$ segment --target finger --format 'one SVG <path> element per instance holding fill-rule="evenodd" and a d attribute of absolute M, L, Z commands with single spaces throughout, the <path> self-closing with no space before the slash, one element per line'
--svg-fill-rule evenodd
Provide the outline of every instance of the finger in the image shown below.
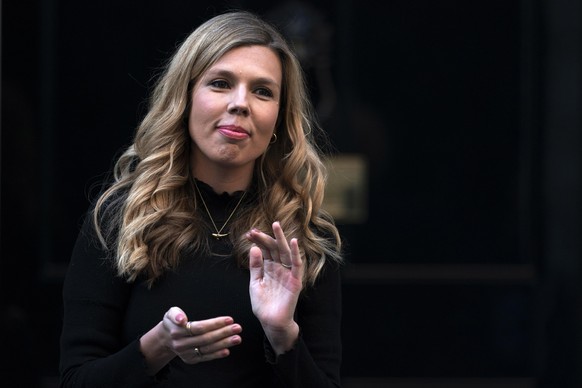
<path fill-rule="evenodd" d="M 298 269 L 302 267 L 301 251 L 299 250 L 298 241 L 295 237 L 290 242 L 290 246 L 291 254 L 289 258 L 287 259 L 282 258 L 280 264 L 285 268 L 291 270 L 295 267 L 295 273 L 296 277 L 300 277 L 297 272 Z"/>
<path fill-rule="evenodd" d="M 246 235 L 247 239 L 257 245 L 261 249 L 264 260 L 272 260 L 279 263 L 281 262 L 281 256 L 289 257 L 289 246 L 279 222 L 275 221 L 272 226 L 275 238 L 255 228 L 249 231 Z"/>
<path fill-rule="evenodd" d="M 274 235 L 276 239 L 278 256 L 276 261 L 280 262 L 285 268 L 291 268 L 292 263 L 291 254 L 290 248 L 284 233 L 280 224 L 277 220 L 272 226 Z"/>
<path fill-rule="evenodd" d="M 183 359 L 191 361 L 195 361 L 194 355 L 201 359 L 207 360 L 228 355 L 228 351 L 225 355 L 223 350 L 241 343 L 242 339 L 240 335 L 242 328 L 239 324 L 235 323 L 200 335 L 195 336 L 193 340 L 187 343 L 182 343 L 176 347 Z"/>
<path fill-rule="evenodd" d="M 193 336 L 198 336 L 221 329 L 228 326 L 228 325 L 232 325 L 234 321 L 232 317 L 224 316 L 205 320 L 197 321 L 191 321 L 187 322 L 184 326 L 189 332 Z"/>
<path fill-rule="evenodd" d="M 188 321 L 185 326 L 185 328 L 189 336 L 194 336 L 194 333 L 192 331 L 192 321 Z"/>
<path fill-rule="evenodd" d="M 272 255 L 270 251 L 264 248 L 260 248 L 261 250 L 262 258 L 263 260 L 267 260 L 269 261 L 273 260 Z"/>
<path fill-rule="evenodd" d="M 242 337 L 238 334 L 242 332 L 242 328 L 239 324 L 234 324 L 229 327 L 212 334 L 211 336 L 204 336 L 205 343 L 202 345 L 194 348 L 194 352 L 199 354 L 200 356 L 218 353 L 222 350 L 238 345 L 242 342 Z"/>
<path fill-rule="evenodd" d="M 302 277 L 303 261 L 301 257 L 301 253 L 299 248 L 298 239 L 294 238 L 290 240 L 291 250 L 291 259 L 292 271 L 295 277 L 300 278 Z"/>
<path fill-rule="evenodd" d="M 265 260 L 271 259 L 270 252 L 277 249 L 277 244 L 274 238 L 269 235 L 264 233 L 256 228 L 254 228 L 246 233 L 246 238 L 251 242 L 255 244 L 260 247 L 263 252 Z"/>
<path fill-rule="evenodd" d="M 198 348 L 194 347 L 186 360 L 184 356 L 180 357 L 187 363 L 190 364 L 194 364 L 198 363 L 227 357 L 230 353 L 230 350 L 228 348 L 224 348 L 217 351 L 208 353 L 203 351 L 202 348 Z"/>
<path fill-rule="evenodd" d="M 255 245 L 250 248 L 249 254 L 249 266 L 251 282 L 252 280 L 258 281 L 262 279 L 264 274 L 263 259 L 263 255 L 261 249 Z"/>

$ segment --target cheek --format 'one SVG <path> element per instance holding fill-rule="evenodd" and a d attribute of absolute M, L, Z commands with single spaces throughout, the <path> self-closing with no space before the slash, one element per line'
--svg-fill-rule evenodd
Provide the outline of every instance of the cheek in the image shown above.
<path fill-rule="evenodd" d="M 194 96 L 192 100 L 192 105 L 190 109 L 188 123 L 188 129 L 191 136 L 193 136 L 197 133 L 204 129 L 207 123 L 212 121 L 212 119 L 215 115 L 217 108 L 214 103 L 213 105 L 209 99 L 201 98 L 197 98 Z"/>
<path fill-rule="evenodd" d="M 261 127 L 266 136 L 270 137 L 276 126 L 279 112 L 278 109 L 269 108 L 265 110 L 261 116 Z"/>
<path fill-rule="evenodd" d="M 190 111 L 190 117 L 198 121 L 203 121 L 207 115 L 211 114 L 216 108 L 209 98 L 204 98 L 198 94 L 194 94 L 192 98 L 191 106 Z"/>

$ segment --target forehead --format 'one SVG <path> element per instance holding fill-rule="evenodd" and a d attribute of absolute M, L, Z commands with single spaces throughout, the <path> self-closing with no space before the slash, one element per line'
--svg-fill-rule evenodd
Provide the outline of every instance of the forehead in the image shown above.
<path fill-rule="evenodd" d="M 208 70 L 210 72 L 224 69 L 225 70 L 234 71 L 239 74 L 247 73 L 258 74 L 262 76 L 268 76 L 279 82 L 282 77 L 282 66 L 280 58 L 274 50 L 265 46 L 254 45 L 252 46 L 244 46 L 235 48 L 228 51 L 213 64 Z"/>

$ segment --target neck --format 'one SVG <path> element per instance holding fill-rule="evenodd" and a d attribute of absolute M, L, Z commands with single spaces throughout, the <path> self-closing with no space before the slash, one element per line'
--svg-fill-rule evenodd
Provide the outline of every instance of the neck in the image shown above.
<path fill-rule="evenodd" d="M 216 193 L 220 194 L 225 192 L 231 195 L 235 192 L 240 191 L 246 191 L 250 185 L 251 181 L 251 175 L 248 176 L 239 174 L 238 175 L 232 174 L 224 175 L 226 174 L 214 174 L 207 172 L 200 173 L 193 171 L 192 173 L 192 177 L 204 182 L 210 186 Z"/>
<path fill-rule="evenodd" d="M 207 214 L 210 221 L 212 225 L 214 232 L 211 232 L 211 236 L 217 239 L 228 236 L 229 232 L 227 226 L 229 222 L 234 215 L 241 204 L 246 194 L 246 191 L 244 191 L 238 200 L 234 208 L 227 217 L 224 222 L 220 221 L 223 225 L 217 224 L 217 220 L 215 220 L 203 195 L 195 179 L 190 180 L 195 190 L 195 194 L 200 200 L 204 209 Z"/>
<path fill-rule="evenodd" d="M 237 191 L 243 191 L 247 190 L 251 183 L 254 169 L 255 162 L 252 161 L 237 165 L 228 165 L 211 160 L 204 156 L 197 148 L 196 144 L 193 143 L 190 158 L 190 168 L 191 176 L 204 182 L 213 188 L 215 192 L 220 194 L 226 192 L 231 194 Z"/>

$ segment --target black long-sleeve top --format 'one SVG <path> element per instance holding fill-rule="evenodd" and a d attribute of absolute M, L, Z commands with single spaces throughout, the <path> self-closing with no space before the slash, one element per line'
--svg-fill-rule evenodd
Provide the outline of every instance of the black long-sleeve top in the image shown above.
<path fill-rule="evenodd" d="M 334 265 L 327 265 L 314 287 L 307 288 L 300 297 L 296 311 L 296 319 L 300 327 L 300 336 L 294 348 L 282 355 L 275 357 L 258 320 L 252 313 L 249 292 L 249 270 L 239 267 L 231 256 L 201 255 L 194 252 L 185 254 L 177 268 L 169 271 L 149 289 L 144 279 L 129 283 L 117 275 L 111 260 L 98 242 L 91 221 L 86 218 L 73 250 L 63 290 L 64 311 L 60 359 L 61 387 L 90 387 L 109 388 L 116 387 L 267 388 L 272 387 L 315 388 L 340 387 L 341 341 L 340 335 L 341 317 L 341 289 L 339 268 Z M 190 365 L 176 357 L 154 377 L 147 376 L 144 359 L 139 349 L 139 338 L 161 321 L 165 312 L 172 306 L 177 306 L 184 310 L 190 321 L 202 320 L 225 315 L 232 316 L 242 327 L 242 343 L 231 348 L 231 354 L 226 358 Z M 236 199 L 226 194 L 216 195 L 209 186 L 203 185 L 202 189 L 211 214 L 218 214 Z M 221 239 L 213 249 L 228 252 L 227 239 Z"/>

